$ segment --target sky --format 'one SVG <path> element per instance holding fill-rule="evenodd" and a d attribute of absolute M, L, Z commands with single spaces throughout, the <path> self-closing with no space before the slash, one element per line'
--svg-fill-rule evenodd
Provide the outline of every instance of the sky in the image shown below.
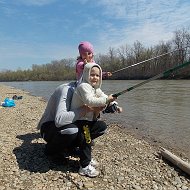
<path fill-rule="evenodd" d="M 190 26 L 190 0 L 64 0 L 0 0 L 0 71 L 8 70 L 27 69 L 31 69 L 33 65 L 38 65 L 50 63 L 54 60 L 58 60 L 70 58 L 76 58 L 78 55 L 78 44 L 82 41 L 88 41 L 92 43 L 95 50 L 95 54 L 107 54 L 110 47 L 114 48 L 118 48 L 127 44 L 132 45 L 137 41 L 141 42 L 146 47 L 154 46 L 162 41 L 166 42 L 172 40 L 175 31 Z"/>

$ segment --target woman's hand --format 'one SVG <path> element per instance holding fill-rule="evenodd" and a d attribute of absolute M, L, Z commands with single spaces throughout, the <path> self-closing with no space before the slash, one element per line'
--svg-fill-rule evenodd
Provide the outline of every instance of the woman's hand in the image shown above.
<path fill-rule="evenodd" d="M 92 107 L 94 113 L 94 117 L 97 118 L 98 117 L 100 113 L 105 107 Z"/>
<path fill-rule="evenodd" d="M 99 113 L 106 107 L 90 107 L 86 105 L 84 105 L 80 107 L 80 117 L 84 117 L 88 112 L 94 112 L 96 116 L 97 115 L 98 117 Z"/>
<path fill-rule="evenodd" d="M 123 111 L 122 107 L 117 106 L 119 107 L 117 107 L 117 112 L 120 113 Z"/>
<path fill-rule="evenodd" d="M 106 107 L 104 106 L 102 107 L 94 107 L 90 108 L 93 109 L 94 112 L 100 112 Z"/>

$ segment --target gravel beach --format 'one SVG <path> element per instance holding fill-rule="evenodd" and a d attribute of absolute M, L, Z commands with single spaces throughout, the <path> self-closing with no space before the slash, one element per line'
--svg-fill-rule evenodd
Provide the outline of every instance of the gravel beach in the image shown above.
<path fill-rule="evenodd" d="M 76 190 L 80 189 L 91 190 L 121 190 L 125 189 L 130 190 L 134 189 L 139 190 L 190 190 L 190 178 L 188 175 L 161 158 L 159 154 L 159 147 L 153 146 L 144 140 L 140 140 L 127 133 L 127 132 L 122 126 L 115 124 L 110 124 L 107 133 L 96 140 L 93 149 L 93 156 L 100 164 L 99 168 L 101 175 L 95 178 L 90 178 L 78 175 L 79 164 L 78 157 L 69 157 L 68 159 L 52 158 L 45 156 L 44 151 L 45 142 L 40 136 L 39 132 L 36 128 L 38 122 L 44 110 L 47 103 L 40 97 L 36 97 L 32 96 L 27 92 L 10 87 L 0 85 L 0 103 L 7 97 L 13 97 L 13 95 L 22 96 L 24 98 L 15 101 L 16 107 L 7 108 L 0 106 L 0 190 L 24 189 L 70 190 Z"/>

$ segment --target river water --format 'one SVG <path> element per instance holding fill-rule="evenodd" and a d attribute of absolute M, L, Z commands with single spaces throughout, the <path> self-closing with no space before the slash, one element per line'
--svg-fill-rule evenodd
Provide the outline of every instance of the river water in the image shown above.
<path fill-rule="evenodd" d="M 131 133 L 152 142 L 170 149 L 176 150 L 180 153 L 184 153 L 190 159 L 190 84 L 190 80 L 157 80 L 146 84 L 122 95 L 118 97 L 118 104 L 123 107 L 123 112 L 120 114 L 106 114 L 102 116 L 109 123 L 115 123 L 122 124 Z M 68 81 L 61 82 L 63 81 L 56 82 L 52 81 L 43 81 L 39 82 L 7 82 L 2 84 L 11 86 L 28 91 L 33 95 L 44 97 L 47 101 L 50 96 L 58 85 L 59 85 Z M 109 80 L 103 82 L 102 90 L 107 94 L 119 92 L 143 81 L 129 80 Z"/>

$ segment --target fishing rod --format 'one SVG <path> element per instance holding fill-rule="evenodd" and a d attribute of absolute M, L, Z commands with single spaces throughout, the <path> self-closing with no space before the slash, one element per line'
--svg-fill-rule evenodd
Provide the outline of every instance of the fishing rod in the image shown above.
<path fill-rule="evenodd" d="M 187 48 L 189 46 L 187 46 L 183 48 L 179 48 L 169 52 L 156 56 L 148 59 L 134 64 L 123 68 L 112 72 L 112 75 L 123 70 L 130 68 L 143 63 L 150 61 L 163 56 L 174 52 L 177 51 Z"/>
<path fill-rule="evenodd" d="M 190 65 L 190 61 L 189 61 L 187 62 L 186 62 L 177 66 L 176 66 L 161 73 L 157 75 L 155 75 L 155 76 L 144 81 L 135 85 L 120 92 L 116 93 L 111 96 L 116 97 L 117 97 L 136 88 L 141 86 L 156 79 L 163 77 L 167 77 L 169 75 L 173 72 L 177 70 L 185 67 L 189 65 Z"/>

